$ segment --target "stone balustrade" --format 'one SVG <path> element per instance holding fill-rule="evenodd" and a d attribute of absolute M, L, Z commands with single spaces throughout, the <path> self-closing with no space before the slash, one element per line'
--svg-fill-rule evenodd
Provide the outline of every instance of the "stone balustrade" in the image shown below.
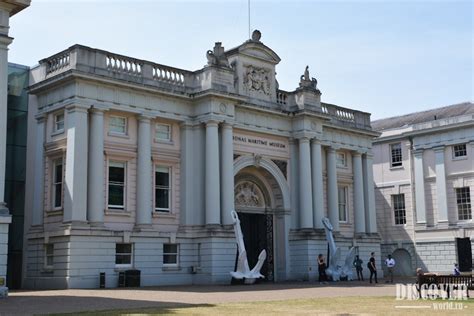
<path fill-rule="evenodd" d="M 40 67 L 44 67 L 45 79 L 67 71 L 73 70 L 88 73 L 94 75 L 107 76 L 115 79 L 139 83 L 183 94 L 192 94 L 203 90 L 201 83 L 206 76 L 202 76 L 203 69 L 194 72 L 129 57 L 79 45 L 75 45 L 63 51 L 40 61 Z M 335 124 L 366 129 L 370 129 L 370 114 L 321 102 L 320 112 L 330 117 Z M 296 104 L 295 93 L 277 89 L 276 94 L 276 103 L 289 109 Z"/>

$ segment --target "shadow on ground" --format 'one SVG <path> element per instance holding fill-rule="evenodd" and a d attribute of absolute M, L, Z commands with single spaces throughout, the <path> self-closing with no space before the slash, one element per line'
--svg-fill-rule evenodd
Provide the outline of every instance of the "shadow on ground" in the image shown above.
<path fill-rule="evenodd" d="M 173 313 L 170 309 L 179 308 L 202 307 L 212 307 L 212 304 L 190 304 L 171 302 L 143 300 L 132 299 L 134 300 L 98 297 L 82 296 L 36 296 L 32 305 L 31 295 L 25 295 L 17 294 L 0 301 L 0 316 L 13 315 L 37 315 L 74 313 L 92 311 L 107 311 L 124 309 L 128 310 L 135 309 L 159 308 L 161 313 Z M 112 312 L 110 314 L 117 314 Z"/>

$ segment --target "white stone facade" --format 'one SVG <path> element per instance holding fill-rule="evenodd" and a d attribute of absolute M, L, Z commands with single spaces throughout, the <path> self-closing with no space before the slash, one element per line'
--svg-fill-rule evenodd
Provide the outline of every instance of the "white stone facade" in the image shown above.
<path fill-rule="evenodd" d="M 456 238 L 471 238 L 471 253 L 474 253 L 474 224 L 472 220 L 472 198 L 474 194 L 474 105 L 470 102 L 373 122 L 374 128 L 383 133 L 374 143 L 374 174 L 378 230 L 382 239 L 382 251 L 384 255 L 396 252 L 402 261 L 405 271 L 397 271 L 402 274 L 414 274 L 415 268 L 420 267 L 427 271 L 443 273 L 452 273 L 454 263 L 458 262 L 461 250 L 457 247 Z M 396 200 L 403 199 L 404 203 L 405 218 L 396 215 Z"/>
<path fill-rule="evenodd" d="M 317 271 L 316 255 L 327 250 L 321 218 L 328 215 L 335 227 L 336 241 L 344 250 L 353 245 L 359 246 L 359 254 L 367 260 L 372 250 L 380 257 L 380 240 L 376 226 L 374 193 L 372 183 L 372 138 L 378 135 L 370 127 L 370 114 L 321 102 L 315 79 L 311 79 L 307 68 L 300 80 L 300 87 L 291 92 L 279 90 L 274 69 L 281 59 L 261 42 L 259 32 L 254 32 L 254 38 L 226 52 L 219 42 L 207 53 L 208 65 L 202 69 L 192 72 L 77 45 L 44 60 L 31 73 L 30 87 L 25 232 L 24 288 L 91 288 L 99 286 L 99 273 L 106 272 L 106 287 L 117 287 L 120 270 L 140 269 L 142 285 L 228 283 L 235 264 L 236 246 L 230 214 L 232 209 L 266 221 L 256 231 L 264 235 L 269 254 L 266 278 L 276 281 L 314 278 Z"/>

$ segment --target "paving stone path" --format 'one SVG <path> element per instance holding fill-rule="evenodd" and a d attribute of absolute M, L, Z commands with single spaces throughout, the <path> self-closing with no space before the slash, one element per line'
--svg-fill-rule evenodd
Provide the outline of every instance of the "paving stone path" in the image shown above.
<path fill-rule="evenodd" d="M 235 286 L 227 285 L 221 285 L 201 286 L 197 285 L 187 286 L 176 286 L 148 287 L 129 289 L 55 290 L 41 291 L 12 291 L 7 299 L 0 299 L 0 315 L 26 315 L 88 311 L 116 309 L 129 309 L 153 307 L 175 307 L 195 305 L 208 305 L 232 302 L 284 300 L 291 299 L 306 299 L 320 297 L 358 296 L 395 296 L 395 285 L 382 283 L 376 285 L 365 282 L 354 282 L 346 282 L 330 283 L 326 285 L 312 282 L 265 284 L 259 284 L 251 286 L 239 285 Z M 413 283 L 410 279 L 401 283 Z"/>

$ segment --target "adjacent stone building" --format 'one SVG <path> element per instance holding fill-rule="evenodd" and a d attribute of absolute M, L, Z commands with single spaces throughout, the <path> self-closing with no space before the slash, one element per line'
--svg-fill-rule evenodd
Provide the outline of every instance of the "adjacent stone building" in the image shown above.
<path fill-rule="evenodd" d="M 99 286 L 99 273 L 106 273 L 106 287 L 117 287 L 120 270 L 140 269 L 142 285 L 213 283 L 228 283 L 236 261 L 236 245 L 230 213 L 235 207 L 241 219 L 250 265 L 254 264 L 261 249 L 267 249 L 268 257 L 262 270 L 268 281 L 315 279 L 317 272 L 316 255 L 328 251 L 321 219 L 327 215 L 334 226 L 336 242 L 344 254 L 352 246 L 357 246 L 361 258 L 367 258 L 372 250 L 380 257 L 380 239 L 377 231 L 372 169 L 372 139 L 379 134 L 371 129 L 370 114 L 321 102 L 316 80 L 305 71 L 296 90 L 290 92 L 279 90 L 275 69 L 280 61 L 279 56 L 260 41 L 260 33 L 256 30 L 250 40 L 226 52 L 219 42 L 207 55 L 207 65 L 196 71 L 189 71 L 83 46 L 76 45 L 43 60 L 31 72 L 30 86 L 24 262 L 24 286 L 31 288 L 91 288 Z"/>
<path fill-rule="evenodd" d="M 462 271 L 472 271 L 472 254 L 474 250 L 474 225 L 472 218 L 472 199 L 474 192 L 474 103 L 463 103 L 426 111 L 389 118 L 372 122 L 373 128 L 383 134 L 374 142 L 374 174 L 378 230 L 382 239 L 382 252 L 384 256 L 392 253 L 398 263 L 396 269 L 399 274 L 412 275 L 418 266 L 427 271 L 445 273 L 452 273 L 454 263 L 459 263 Z"/>

